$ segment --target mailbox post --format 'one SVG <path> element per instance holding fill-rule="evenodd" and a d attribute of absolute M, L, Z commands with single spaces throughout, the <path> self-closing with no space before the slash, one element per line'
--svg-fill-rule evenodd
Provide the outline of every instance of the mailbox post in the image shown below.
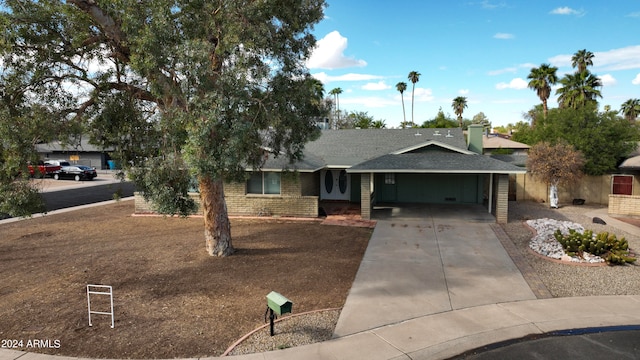
<path fill-rule="evenodd" d="M 267 300 L 267 309 L 270 315 L 270 335 L 274 337 L 274 324 L 275 314 L 280 315 L 287 313 L 291 313 L 292 309 L 292 302 L 288 299 L 282 295 L 274 291 L 272 291 L 266 296 Z"/>

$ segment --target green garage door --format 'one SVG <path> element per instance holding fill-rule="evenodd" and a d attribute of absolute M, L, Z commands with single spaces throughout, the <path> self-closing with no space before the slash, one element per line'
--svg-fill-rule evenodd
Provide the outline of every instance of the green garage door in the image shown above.
<path fill-rule="evenodd" d="M 395 184 L 391 186 L 379 180 L 384 180 L 384 176 L 376 177 L 376 193 L 377 201 L 386 202 L 427 203 L 434 203 L 438 204 L 447 203 L 458 203 L 462 204 L 479 203 L 482 201 L 482 185 L 478 175 L 472 174 L 395 174 Z"/>

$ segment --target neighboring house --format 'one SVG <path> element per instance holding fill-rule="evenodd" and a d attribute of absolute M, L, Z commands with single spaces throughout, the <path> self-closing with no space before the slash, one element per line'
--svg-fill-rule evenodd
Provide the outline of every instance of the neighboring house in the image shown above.
<path fill-rule="evenodd" d="M 269 157 L 260 172 L 251 172 L 250 179 L 245 183 L 229 183 L 225 185 L 225 196 L 229 215 L 252 215 L 317 217 L 321 201 L 339 201 L 360 203 L 362 219 L 370 219 L 375 205 L 386 203 L 483 204 L 495 215 L 498 222 L 507 222 L 509 174 L 526 174 L 526 169 L 482 155 L 482 127 L 471 125 L 467 143 L 461 129 L 373 129 L 327 130 L 316 140 L 305 145 L 305 160 L 288 166 L 282 158 Z M 136 202 L 136 212 L 149 212 L 149 207 L 139 196 Z"/>
<path fill-rule="evenodd" d="M 108 162 L 111 160 L 108 153 L 114 149 L 101 149 L 89 143 L 87 139 L 82 138 L 78 145 L 62 144 L 58 141 L 45 144 L 37 144 L 36 149 L 43 161 L 52 160 L 66 160 L 73 164 L 90 166 L 99 169 L 108 169 Z"/>
<path fill-rule="evenodd" d="M 640 216 L 640 144 L 639 142 L 637 148 L 623 161 L 619 167 L 621 174 L 615 174 L 611 176 L 611 191 L 609 196 L 608 213 L 612 215 L 625 216 Z"/>
<path fill-rule="evenodd" d="M 637 147 L 619 166 L 620 174 L 616 174 L 612 175 L 612 185 L 611 194 L 622 195 L 640 195 L 640 190 L 638 185 L 640 172 L 640 142 Z"/>

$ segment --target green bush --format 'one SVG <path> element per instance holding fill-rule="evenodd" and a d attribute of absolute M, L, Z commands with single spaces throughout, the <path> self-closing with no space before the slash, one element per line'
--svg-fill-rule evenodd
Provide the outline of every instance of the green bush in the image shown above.
<path fill-rule="evenodd" d="M 592 230 L 585 230 L 582 234 L 570 228 L 569 234 L 564 235 L 558 230 L 555 231 L 554 236 L 563 247 L 566 253 L 570 256 L 581 256 L 585 252 L 602 257 L 607 263 L 615 265 L 635 262 L 637 259 L 630 255 L 627 240 L 623 237 L 618 239 L 615 234 L 610 234 L 607 232 L 598 233 L 595 237 Z"/>

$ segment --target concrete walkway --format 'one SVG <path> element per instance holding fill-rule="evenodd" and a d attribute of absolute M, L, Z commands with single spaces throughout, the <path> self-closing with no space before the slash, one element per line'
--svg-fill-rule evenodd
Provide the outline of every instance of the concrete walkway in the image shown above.
<path fill-rule="evenodd" d="M 640 296 L 609 296 L 538 299 L 500 243 L 491 225 L 496 220 L 480 211 L 459 212 L 461 208 L 448 210 L 441 208 L 419 219 L 409 214 L 402 218 L 382 216 L 374 232 L 335 331 L 335 338 L 329 341 L 271 352 L 231 357 L 239 359 L 445 359 L 479 347 L 535 334 L 542 334 L 558 330 L 627 325 L 640 325 Z M 65 358 L 10 350 L 0 350 L 0 360 L 44 360 Z M 638 235 L 640 229 L 608 217 L 605 209 L 589 215 L 601 217 L 609 224 Z"/>

